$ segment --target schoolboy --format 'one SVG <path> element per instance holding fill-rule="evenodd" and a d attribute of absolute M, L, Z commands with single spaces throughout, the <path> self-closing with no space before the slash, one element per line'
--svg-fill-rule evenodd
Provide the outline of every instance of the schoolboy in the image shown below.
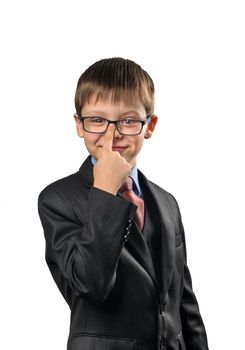
<path fill-rule="evenodd" d="M 39 213 L 44 230 L 46 242 L 46 260 L 55 281 L 71 309 L 71 322 L 67 350 L 130 350 L 183 349 L 192 350 L 208 350 L 206 334 L 195 296 L 192 289 L 191 278 L 186 262 L 185 239 L 179 208 L 173 196 L 148 180 L 137 168 L 136 161 L 144 141 L 152 136 L 157 122 L 157 117 L 154 113 L 154 84 L 147 72 L 134 62 L 120 58 L 112 58 L 98 61 L 88 68 L 81 76 L 78 82 L 75 99 L 76 112 L 74 116 L 78 135 L 83 139 L 90 155 L 82 165 L 78 172 L 51 184 L 42 191 L 39 197 Z"/>

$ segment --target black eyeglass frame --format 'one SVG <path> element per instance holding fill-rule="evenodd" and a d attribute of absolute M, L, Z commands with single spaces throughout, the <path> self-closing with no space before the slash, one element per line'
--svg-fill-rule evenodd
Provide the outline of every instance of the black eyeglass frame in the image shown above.
<path fill-rule="evenodd" d="M 85 120 L 87 119 L 99 117 L 100 116 L 93 116 L 95 117 L 90 116 L 86 117 L 83 116 L 78 114 L 79 119 L 82 123 L 84 131 L 89 133 L 98 134 L 103 134 L 107 131 L 110 124 L 115 124 L 117 130 L 121 135 L 128 136 L 136 136 L 140 134 L 142 132 L 143 126 L 147 124 L 151 121 L 152 115 L 148 115 L 145 120 L 135 120 L 135 119 L 133 120 L 141 123 L 141 128 L 139 132 L 135 134 L 128 134 L 122 133 L 119 129 L 119 124 L 122 120 L 113 121 L 100 117 L 100 118 L 108 122 L 106 129 L 102 132 L 98 132 L 90 131 L 86 130 L 84 123 Z"/>

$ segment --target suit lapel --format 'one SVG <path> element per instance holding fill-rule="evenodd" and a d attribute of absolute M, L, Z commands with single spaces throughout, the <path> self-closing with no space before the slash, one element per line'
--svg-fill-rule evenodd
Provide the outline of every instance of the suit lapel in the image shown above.
<path fill-rule="evenodd" d="M 149 250 L 143 235 L 141 231 L 139 229 L 136 223 L 134 221 L 127 243 L 126 241 L 125 247 L 147 272 L 151 277 L 157 286 L 158 284 L 153 263 Z"/>
<path fill-rule="evenodd" d="M 79 170 L 79 174 L 81 175 L 83 179 L 83 183 L 85 187 L 91 187 L 93 183 L 93 165 L 91 161 L 91 156 L 88 156 L 84 162 L 81 166 Z"/>
<path fill-rule="evenodd" d="M 148 198 L 151 197 L 150 204 L 148 200 L 148 207 L 152 205 L 152 211 L 157 219 L 153 221 L 156 222 L 156 227 L 153 229 L 159 230 L 161 235 L 161 277 L 162 281 L 161 292 L 164 296 L 169 288 L 173 274 L 173 266 L 175 250 L 175 227 L 173 223 L 175 221 L 171 217 L 171 212 L 169 200 L 169 195 L 164 190 L 147 180 L 143 174 L 139 170 L 139 177 L 140 185 L 144 194 L 147 190 Z"/>

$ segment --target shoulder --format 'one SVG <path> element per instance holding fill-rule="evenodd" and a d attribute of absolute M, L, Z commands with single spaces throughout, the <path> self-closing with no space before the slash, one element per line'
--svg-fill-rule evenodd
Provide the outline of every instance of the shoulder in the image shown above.
<path fill-rule="evenodd" d="M 78 171 L 65 177 L 64 177 L 53 182 L 47 186 L 40 192 L 39 197 L 39 201 L 46 198 L 52 201 L 52 198 L 56 199 L 58 195 L 65 198 L 74 198 L 79 194 L 83 194 L 84 189 L 91 187 L 92 179 L 92 164 L 89 158 L 87 158 Z"/>
<path fill-rule="evenodd" d="M 51 204 L 49 205 L 55 204 L 55 206 L 67 199 L 73 194 L 71 193 L 75 193 L 77 189 L 81 187 L 82 181 L 81 175 L 77 172 L 75 173 L 55 181 L 46 186 L 40 193 L 38 197 L 38 204 L 41 205 L 47 203 Z"/>
<path fill-rule="evenodd" d="M 150 186 L 154 189 L 155 193 L 156 192 L 165 199 L 165 201 L 169 203 L 171 206 L 178 207 L 178 204 L 176 199 L 173 195 L 173 194 L 160 187 L 160 186 L 151 181 L 149 181 Z"/>
<path fill-rule="evenodd" d="M 49 184 L 44 188 L 42 190 L 40 193 L 40 195 L 48 194 L 49 193 L 55 191 L 65 191 L 71 187 L 69 186 L 75 186 L 79 183 L 81 183 L 81 177 L 78 171 L 77 173 L 72 174 L 57 180 Z"/>
<path fill-rule="evenodd" d="M 84 212 L 87 198 L 89 191 L 89 187 L 86 186 L 82 175 L 80 171 L 60 179 L 50 184 L 43 189 L 40 193 L 38 197 L 38 211 L 42 222 L 46 222 L 48 220 L 55 222 L 61 218 L 68 220 L 76 221 L 79 220 L 80 214 Z"/>
<path fill-rule="evenodd" d="M 160 193 L 168 198 L 173 198 L 172 194 L 155 183 L 153 181 L 146 179 L 146 180 L 151 188 Z"/>

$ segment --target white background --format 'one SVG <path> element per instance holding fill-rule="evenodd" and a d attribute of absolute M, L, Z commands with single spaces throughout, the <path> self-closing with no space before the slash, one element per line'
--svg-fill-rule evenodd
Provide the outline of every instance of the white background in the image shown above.
<path fill-rule="evenodd" d="M 190 1 L 128 1 L 43 1 L 1 1 L 0 10 L 1 59 L 0 71 L 1 161 L 0 202 L 1 224 L 1 252 L 0 256 L 1 282 L 0 312 L 1 322 L 1 341 L 4 349 L 65 349 L 69 324 L 69 310 L 53 281 L 44 260 L 44 237 L 37 213 L 37 197 L 42 188 L 51 182 L 77 170 L 87 154 L 81 140 L 76 136 L 73 118 L 75 86 L 80 75 L 90 64 L 101 58 L 119 56 L 135 60 L 153 77 L 156 89 L 156 110 L 159 120 L 154 137 L 147 141 L 139 159 L 139 166 L 149 178 L 173 194 L 179 202 L 186 232 L 189 265 L 192 273 L 194 287 L 208 334 L 210 349 L 239 349 L 243 348 L 244 318 L 244 172 L 245 60 L 244 39 L 245 27 L 243 1 L 194 0 Z"/>

